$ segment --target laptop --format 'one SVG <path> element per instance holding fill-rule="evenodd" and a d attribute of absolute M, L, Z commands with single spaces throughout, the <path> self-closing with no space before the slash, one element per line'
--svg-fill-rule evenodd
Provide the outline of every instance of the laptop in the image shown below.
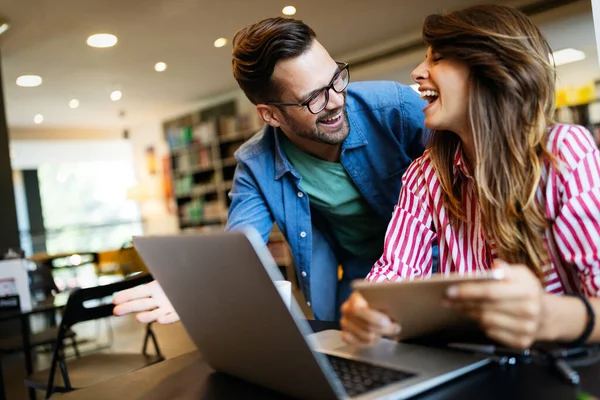
<path fill-rule="evenodd" d="M 134 245 L 150 271 L 160 284 L 178 313 L 185 328 L 206 361 L 213 369 L 299 399 L 400 399 L 407 398 L 488 364 L 489 359 L 477 355 L 400 343 L 384 339 L 372 348 L 360 349 L 344 344 L 339 331 L 333 330 L 313 333 L 299 307 L 292 298 L 292 306 L 288 309 L 272 281 L 284 279 L 260 236 L 255 230 L 248 229 L 243 231 L 192 235 L 135 237 Z"/>

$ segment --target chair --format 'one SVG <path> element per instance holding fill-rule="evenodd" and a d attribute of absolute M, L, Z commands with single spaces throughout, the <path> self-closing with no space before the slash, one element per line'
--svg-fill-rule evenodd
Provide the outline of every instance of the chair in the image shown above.
<path fill-rule="evenodd" d="M 66 392 L 93 385 L 119 375 L 130 372 L 163 360 L 155 335 L 150 324 L 146 326 L 146 331 L 141 354 L 130 354 L 96 353 L 65 360 L 61 344 L 68 329 L 79 323 L 108 317 L 112 315 L 113 304 L 102 304 L 102 300 L 120 291 L 152 281 L 152 276 L 147 274 L 110 284 L 89 288 L 74 290 L 68 300 L 59 329 L 51 363 L 50 369 L 37 372 L 26 378 L 25 383 L 28 387 L 46 391 L 46 399 L 56 392 Z M 156 354 L 151 356 L 146 352 L 149 339 L 152 340 Z M 58 365 L 61 374 L 55 373 Z"/>
<path fill-rule="evenodd" d="M 30 289 L 33 297 L 39 297 L 50 298 L 59 291 L 55 284 L 50 270 L 45 266 L 41 266 L 33 271 L 29 271 L 30 285 Z M 0 352 L 5 353 L 17 352 L 23 350 L 23 337 L 19 320 L 16 318 L 11 321 L 4 321 L 0 334 Z M 29 342 L 31 349 L 42 346 L 54 346 L 58 333 L 58 328 L 55 321 L 55 310 L 50 310 L 45 313 L 48 326 L 40 331 L 30 333 Z M 75 337 L 75 333 L 69 329 L 65 335 L 65 339 L 70 339 L 75 354 L 79 354 Z M 0 314 L 6 312 L 14 312 L 20 308 L 18 303 L 12 310 L 5 307 L 0 309 Z M 29 316 L 25 316 L 24 318 L 29 318 Z"/>
<path fill-rule="evenodd" d="M 8 307 L 0 307 L 0 317 L 6 313 L 15 315 L 13 318 L 4 320 L 0 325 L 0 354 L 8 354 L 18 352 L 25 350 L 23 346 L 23 336 L 21 318 L 29 318 L 29 315 L 20 315 L 20 303 L 18 297 L 16 297 L 14 306 Z M 55 345 L 57 336 L 59 330 L 57 326 L 49 326 L 40 331 L 29 333 L 29 349 L 33 349 L 37 347 L 46 346 L 52 347 Z M 75 354 L 79 356 L 79 352 L 75 338 L 76 334 L 71 329 L 67 329 L 64 339 L 69 339 Z"/>

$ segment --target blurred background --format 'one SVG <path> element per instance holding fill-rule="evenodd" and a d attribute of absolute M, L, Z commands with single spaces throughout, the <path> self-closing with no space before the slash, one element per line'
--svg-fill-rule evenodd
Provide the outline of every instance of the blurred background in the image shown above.
<path fill-rule="evenodd" d="M 420 26 L 426 15 L 479 3 L 502 3 L 517 6 L 531 16 L 547 36 L 558 66 L 557 119 L 586 125 L 593 131 L 600 118 L 596 101 L 596 81 L 600 78 L 591 1 L 487 1 L 453 0 L 440 1 L 356 0 L 303 1 L 299 4 L 274 0 L 240 1 L 167 0 L 83 2 L 76 0 L 0 0 L 0 48 L 9 151 L 1 157 L 10 159 L 19 234 L 19 247 L 29 256 L 38 253 L 50 254 L 115 250 L 129 243 L 132 235 L 166 233 L 222 227 L 226 221 L 229 191 L 235 167 L 234 150 L 261 126 L 251 105 L 244 97 L 231 75 L 231 38 L 238 28 L 266 17 L 288 14 L 307 22 L 334 59 L 351 63 L 351 80 L 388 79 L 411 85 L 410 72 L 423 58 L 425 50 L 420 39 Z"/>
<path fill-rule="evenodd" d="M 421 21 L 429 14 L 484 3 L 509 4 L 524 10 L 544 32 L 553 50 L 557 68 L 557 121 L 584 124 L 600 143 L 600 74 L 591 0 L 556 1 L 550 0 L 500 1 L 446 0 L 305 0 L 301 2 L 272 0 L 106 0 L 99 2 L 75 0 L 0 0 L 0 51 L 3 105 L 0 109 L 0 258 L 17 258 L 26 261 L 33 300 L 44 295 L 111 281 L 146 268 L 130 245 L 133 235 L 186 233 L 223 228 L 227 220 L 228 196 L 236 164 L 233 154 L 240 145 L 262 127 L 255 110 L 238 88 L 231 72 L 231 38 L 239 28 L 267 17 L 290 15 L 309 24 L 335 60 L 350 62 L 352 81 L 385 79 L 411 85 L 410 71 L 423 60 L 426 50 L 420 38 Z M 275 227 L 268 246 L 285 276 L 295 282 L 293 262 L 281 233 Z M 39 271 L 51 271 L 49 282 Z M 15 290 L 8 282 L 5 291 Z M 15 388 L 15 396 L 25 395 Z"/>

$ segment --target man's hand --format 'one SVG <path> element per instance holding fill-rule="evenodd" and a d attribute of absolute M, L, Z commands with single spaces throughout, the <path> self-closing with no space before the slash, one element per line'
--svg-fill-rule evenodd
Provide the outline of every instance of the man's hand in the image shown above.
<path fill-rule="evenodd" d="M 137 313 L 136 320 L 141 323 L 157 322 L 161 324 L 169 324 L 179 321 L 179 317 L 157 281 L 153 281 L 149 283 L 125 290 L 117 294 L 113 299 L 113 303 L 115 306 L 113 311 L 114 315 L 119 316 L 132 313 Z"/>
<path fill-rule="evenodd" d="M 400 326 L 394 322 L 386 315 L 369 307 L 368 303 L 358 292 L 354 292 L 341 308 L 342 316 L 340 323 L 342 330 L 342 337 L 347 343 L 361 347 L 366 347 L 374 345 L 383 336 L 391 336 L 399 334 L 400 330 Z"/>

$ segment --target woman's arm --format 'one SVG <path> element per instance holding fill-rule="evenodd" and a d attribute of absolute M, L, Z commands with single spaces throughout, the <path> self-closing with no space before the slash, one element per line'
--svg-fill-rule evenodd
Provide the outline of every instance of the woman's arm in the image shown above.
<path fill-rule="evenodd" d="M 583 127 L 562 125 L 555 130 L 550 145 L 559 162 L 558 168 L 551 168 L 547 182 L 546 205 L 552 224 L 548 241 L 555 250 L 556 268 L 567 268 L 560 275 L 570 275 L 580 281 L 578 286 L 567 285 L 566 290 L 579 291 L 585 295 L 596 315 L 600 316 L 600 209 L 600 154 L 587 131 Z M 563 342 L 571 342 L 581 337 L 589 319 L 585 304 L 580 298 L 547 294 L 539 281 L 527 267 L 522 265 L 508 265 L 498 261 L 499 266 L 506 268 L 507 278 L 504 282 L 457 285 L 448 294 L 448 305 L 463 310 L 477 321 L 489 336 L 508 345 L 521 348 L 529 347 L 536 340 Z M 600 324 L 596 323 L 588 340 L 592 342 L 600 342 Z"/>
<path fill-rule="evenodd" d="M 588 131 L 581 127 L 570 126 L 559 147 L 558 157 L 563 163 L 556 171 L 557 176 L 554 196 L 558 201 L 559 206 L 552 227 L 551 234 L 556 244 L 556 249 L 563 265 L 572 268 L 568 273 L 572 273 L 574 268 L 580 284 L 580 290 L 587 298 L 596 315 L 600 316 L 600 301 L 597 297 L 600 293 L 600 153 Z M 572 296 L 554 296 L 546 295 L 544 301 L 549 325 L 546 330 L 551 340 L 562 341 L 571 341 L 578 338 L 585 328 L 588 318 L 586 308 L 582 300 Z M 600 342 L 600 329 L 597 323 L 588 341 Z"/>
<path fill-rule="evenodd" d="M 560 342 L 571 342 L 579 338 L 583 333 L 589 319 L 585 305 L 579 298 L 568 296 L 557 296 L 549 294 L 545 294 L 544 307 L 546 315 L 545 320 L 546 327 L 540 335 L 540 340 L 546 340 Z M 596 322 L 587 342 L 600 342 L 600 325 Z M 587 298 L 595 314 L 600 317 L 600 299 L 596 298 Z"/>
<path fill-rule="evenodd" d="M 413 162 L 403 177 L 403 183 L 398 204 L 395 209 L 386 234 L 383 254 L 373 267 L 366 279 L 374 281 L 394 280 L 414 277 L 418 275 L 426 275 L 432 266 L 432 245 L 436 235 L 430 228 L 432 224 L 432 218 L 429 206 L 429 192 L 421 165 L 424 160 L 420 159 Z M 375 343 L 383 336 L 397 335 L 400 331 L 401 327 L 388 316 L 369 307 L 368 303 L 357 291 L 341 307 L 342 316 L 341 320 L 342 336 L 346 342 L 359 346 L 369 346 Z"/>
<path fill-rule="evenodd" d="M 386 232 L 383 253 L 379 260 L 374 265 L 366 279 L 377 282 L 411 278 L 428 275 L 432 266 L 432 246 L 436 236 L 432 230 L 433 220 L 429 205 L 430 201 L 431 191 L 425 178 L 427 173 L 434 174 L 433 168 L 428 158 L 425 156 L 412 163 L 402 178 L 403 183 L 399 198 Z"/>

